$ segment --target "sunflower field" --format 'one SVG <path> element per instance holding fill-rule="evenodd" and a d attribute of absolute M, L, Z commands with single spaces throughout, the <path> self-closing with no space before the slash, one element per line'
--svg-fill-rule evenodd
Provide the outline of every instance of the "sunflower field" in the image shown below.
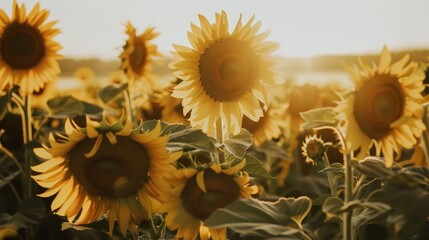
<path fill-rule="evenodd" d="M 104 73 L 104 81 L 94 81 L 96 73 L 87 65 L 75 70 L 73 77 L 80 85 L 72 89 L 61 88 L 61 43 L 56 40 L 61 31 L 49 16 L 50 11 L 38 3 L 31 7 L 13 0 L 13 9 L 0 9 L 0 239 L 86 239 L 119 239 L 250 240 L 265 239 L 346 240 L 429 239 L 429 159 L 427 63 L 415 60 L 408 54 L 392 54 L 386 45 L 380 47 L 380 53 L 373 62 L 358 58 L 342 66 L 350 81 L 349 85 L 334 81 L 328 84 L 298 83 L 282 74 L 287 68 L 275 53 L 280 47 L 278 43 L 269 40 L 270 34 L 255 16 L 233 19 L 224 11 L 214 12 L 212 16 L 198 15 L 199 22 L 190 24 L 187 46 L 171 43 L 174 49 L 171 59 L 163 56 L 155 43 L 160 33 L 153 27 L 137 29 L 130 20 L 124 27 L 124 42 L 119 42 L 120 50 L 116 71 Z M 168 74 L 159 75 L 156 70 L 160 64 L 168 69 Z"/>

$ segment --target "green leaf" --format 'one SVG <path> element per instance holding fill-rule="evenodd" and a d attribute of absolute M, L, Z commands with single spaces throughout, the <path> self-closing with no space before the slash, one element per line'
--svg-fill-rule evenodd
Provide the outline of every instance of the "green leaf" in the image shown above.
<path fill-rule="evenodd" d="M 32 226 L 30 225 L 35 225 L 40 223 L 45 216 L 46 212 L 46 208 L 44 203 L 40 198 L 34 197 L 30 197 L 32 198 L 25 199 L 21 202 L 16 213 L 13 216 L 13 221 L 19 229 L 20 228 L 28 228 Z"/>
<path fill-rule="evenodd" d="M 395 223 L 400 227 L 401 239 L 411 239 L 411 236 L 426 222 L 429 215 L 429 168 L 425 167 L 409 167 L 395 174 L 388 180 L 384 184 L 381 194 L 390 205 L 395 212 L 403 215 L 405 220 L 401 223 Z"/>
<path fill-rule="evenodd" d="M 249 176 L 259 179 L 269 179 L 273 178 L 270 174 L 264 167 L 262 162 L 251 155 L 247 154 L 245 155 L 246 163 L 246 164 L 241 170 L 249 173 Z"/>
<path fill-rule="evenodd" d="M 161 135 L 169 135 L 169 140 L 167 146 L 168 150 L 173 151 L 181 150 L 185 151 L 190 150 L 194 150 L 196 149 L 212 153 L 216 152 L 215 140 L 203 132 L 199 129 L 194 128 L 181 124 L 169 124 L 160 120 L 162 130 Z M 142 129 L 145 131 L 149 131 L 155 128 L 155 127 L 159 120 L 148 120 L 143 123 Z"/>
<path fill-rule="evenodd" d="M 48 100 L 47 104 L 50 110 L 51 117 L 65 118 L 66 117 L 73 117 L 78 115 L 93 114 L 101 114 L 103 110 L 102 108 L 96 105 L 81 101 L 71 96 L 59 96 Z"/>
<path fill-rule="evenodd" d="M 8 175 L 8 176 L 1 179 L 0 180 L 0 189 L 4 187 L 6 185 L 11 181 L 17 177 L 20 173 L 21 172 L 17 171 L 15 172 L 14 172 Z"/>
<path fill-rule="evenodd" d="M 115 86 L 109 85 L 99 90 L 98 93 L 99 96 L 102 101 L 107 104 L 114 100 L 120 94 L 126 89 L 127 89 L 128 85 L 129 84 L 125 83 L 117 87 Z"/>
<path fill-rule="evenodd" d="M 319 171 L 319 173 L 331 173 L 336 177 L 343 177 L 344 175 L 344 168 L 342 164 L 338 163 L 332 163 L 334 164 L 329 164 L 331 165 Z"/>
<path fill-rule="evenodd" d="M 247 149 L 252 145 L 252 137 L 248 130 L 242 128 L 239 134 L 230 137 L 226 139 L 223 143 L 225 150 L 232 154 L 236 157 L 242 159 L 246 153 Z"/>
<path fill-rule="evenodd" d="M 251 198 L 238 200 L 229 205 L 225 208 L 221 208 L 212 213 L 209 218 L 205 220 L 204 225 L 213 228 L 227 227 L 245 236 L 254 237 L 261 239 L 267 239 L 271 237 L 286 237 L 284 239 L 295 237 L 299 240 L 298 235 L 304 239 L 309 239 L 303 231 L 301 223 L 311 209 L 311 200 L 307 197 L 300 197 L 298 198 L 281 198 L 274 202 L 266 202 Z"/>
<path fill-rule="evenodd" d="M 319 196 L 312 200 L 312 205 L 315 206 L 319 205 L 323 205 L 326 200 L 332 196 L 331 194 L 323 194 Z"/>
<path fill-rule="evenodd" d="M 383 159 L 376 157 L 371 156 L 359 161 L 352 160 L 351 163 L 354 168 L 362 174 L 372 178 L 383 179 L 387 179 L 389 178 L 393 175 L 393 171 L 389 168 L 387 168 Z"/>
<path fill-rule="evenodd" d="M 336 114 L 332 107 L 326 107 L 322 108 L 318 108 L 303 112 L 299 113 L 304 120 L 304 124 L 301 125 L 301 129 L 309 129 L 326 126 L 335 126 L 337 123 Z"/>
<path fill-rule="evenodd" d="M 327 198 L 323 204 L 322 207 L 323 212 L 325 212 L 326 213 L 328 218 L 335 217 L 333 216 L 339 217 L 340 213 L 342 212 L 342 208 L 344 205 L 344 204 L 343 200 L 338 197 L 334 196 L 330 196 L 332 197 Z"/>

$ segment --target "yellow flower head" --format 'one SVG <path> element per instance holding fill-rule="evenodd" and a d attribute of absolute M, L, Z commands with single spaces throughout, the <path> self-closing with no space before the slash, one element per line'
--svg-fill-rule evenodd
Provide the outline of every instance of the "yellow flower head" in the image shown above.
<path fill-rule="evenodd" d="M 32 92 L 32 100 L 31 102 L 32 108 L 38 108 L 46 110 L 48 109 L 47 101 L 56 96 L 57 90 L 57 80 L 55 79 L 48 82 L 42 87 L 37 91 Z"/>
<path fill-rule="evenodd" d="M 110 234 L 112 232 L 114 223 L 117 219 L 122 234 L 126 234 L 127 226 L 134 231 L 141 220 L 150 218 L 154 208 L 160 204 L 157 198 L 167 186 L 162 176 L 163 172 L 169 172 L 175 170 L 171 164 L 181 156 L 181 152 L 171 153 L 166 151 L 166 143 L 169 136 L 160 136 L 161 128 L 159 122 L 153 130 L 143 133 L 131 130 L 131 123 L 127 123 L 123 126 L 118 122 L 112 125 L 107 124 L 104 120 L 100 122 L 93 122 L 88 119 L 85 127 L 81 128 L 73 120 L 67 119 L 65 126 L 66 134 L 50 135 L 49 139 L 50 147 L 36 148 L 35 152 L 38 157 L 47 161 L 32 167 L 33 171 L 41 173 L 32 177 L 39 185 L 49 189 L 38 196 L 47 197 L 57 194 L 50 207 L 56 214 L 67 217 L 69 221 L 78 224 L 87 224 L 95 221 L 108 212 Z"/>
<path fill-rule="evenodd" d="M 162 198 L 164 203 L 160 208 L 168 214 L 165 220 L 167 227 L 173 230 L 177 230 L 176 238 L 184 238 L 184 240 L 195 240 L 199 234 L 201 239 L 225 239 L 226 235 L 226 228 L 212 229 L 204 226 L 202 222 L 210 216 L 212 212 L 227 205 L 240 198 L 249 198 L 258 191 L 257 186 L 250 186 L 248 173 L 239 171 L 244 167 L 246 161 L 244 159 L 242 162 L 232 167 L 224 169 L 219 164 L 212 164 L 210 168 L 203 170 L 184 168 L 171 172 L 165 174 L 165 179 L 172 187 L 169 192 L 165 191 Z"/>
<path fill-rule="evenodd" d="M 276 61 L 270 54 L 278 48 L 278 44 L 272 42 L 264 41 L 270 32 L 257 33 L 261 26 L 261 22 L 253 23 L 254 17 L 244 24 L 240 18 L 231 34 L 229 28 L 226 12 L 216 13 L 216 22 L 211 25 L 204 16 L 199 15 L 201 27 L 191 24 L 192 31 L 187 34 L 192 48 L 178 45 L 174 45 L 176 52 L 173 52 L 174 60 L 170 65 L 176 77 L 183 80 L 174 89 L 172 96 L 181 99 L 185 114 L 191 111 L 190 121 L 192 126 L 200 127 L 206 132 L 214 136 L 214 125 L 220 117 L 224 123 L 234 134 L 240 131 L 243 114 L 255 122 L 264 115 L 259 102 L 261 102 L 265 111 L 271 99 L 267 91 L 268 86 L 277 82 L 275 71 Z"/>
<path fill-rule="evenodd" d="M 316 162 L 321 160 L 326 150 L 323 140 L 315 135 L 307 135 L 301 149 L 302 151 L 302 155 L 306 158 L 305 161 L 306 163 L 310 163 L 314 165 L 316 160 Z"/>
<path fill-rule="evenodd" d="M 266 141 L 272 140 L 272 139 L 277 138 L 282 134 L 283 130 L 287 127 L 284 118 L 287 107 L 283 106 L 279 103 L 272 103 L 265 112 L 263 117 L 261 117 L 256 123 L 244 115 L 243 118 L 242 127 L 247 130 L 252 134 L 253 142 L 256 146 L 260 146 Z"/>
<path fill-rule="evenodd" d="M 43 87 L 45 83 L 55 78 L 61 72 L 57 60 L 61 56 L 56 53 L 62 48 L 59 44 L 51 39 L 61 31 L 55 28 L 56 21 L 45 23 L 49 15 L 49 10 L 41 10 L 38 2 L 27 15 L 25 5 L 19 6 L 14 0 L 13 7 L 13 15 L 11 19 L 4 11 L 0 9 L 0 90 L 4 89 L 12 84 L 19 85 L 24 94 L 30 94 L 36 91 Z"/>
<path fill-rule="evenodd" d="M 74 72 L 74 76 L 81 81 L 87 84 L 91 81 L 93 80 L 95 74 L 93 70 L 89 67 L 83 66 L 85 67 L 80 67 Z"/>
<path fill-rule="evenodd" d="M 384 47 L 380 59 L 379 64 L 372 67 L 359 60 L 360 69 L 358 68 L 347 67 L 355 87 L 355 89 L 342 100 L 336 108 L 339 114 L 338 119 L 346 122 L 346 142 L 351 148 L 354 151 L 360 148 L 358 158 L 362 158 L 374 143 L 378 153 L 382 152 L 388 166 L 392 165 L 395 152 L 399 154 L 401 147 L 408 148 L 413 148 L 425 127 L 421 119 L 422 115 L 422 108 L 418 101 L 422 99 L 421 93 L 424 89 L 423 80 L 425 76 L 423 71 L 416 62 L 409 62 L 409 56 L 408 54 L 395 63 L 391 63 L 391 55 L 387 48 L 388 47 Z"/>
<path fill-rule="evenodd" d="M 157 37 L 160 33 L 155 32 L 154 28 L 150 27 L 145 30 L 143 34 L 137 35 L 136 30 L 132 24 L 128 22 L 126 27 L 126 33 L 128 37 L 124 46 L 123 51 L 120 55 L 121 61 L 122 59 L 121 68 L 124 70 L 127 77 L 130 81 L 135 81 L 143 77 L 148 77 L 152 69 L 152 62 L 154 56 L 161 56 L 157 49 L 157 46 L 150 43 L 150 41 Z"/>

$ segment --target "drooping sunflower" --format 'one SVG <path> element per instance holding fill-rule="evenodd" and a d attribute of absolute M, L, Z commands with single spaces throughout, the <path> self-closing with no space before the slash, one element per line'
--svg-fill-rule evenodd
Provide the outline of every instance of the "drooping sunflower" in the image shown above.
<path fill-rule="evenodd" d="M 212 164 L 210 168 L 198 171 L 197 169 L 185 168 L 164 174 L 166 180 L 172 187 L 169 191 L 165 191 L 163 197 L 164 203 L 161 207 L 162 210 L 168 213 L 165 220 L 167 227 L 173 230 L 177 230 L 176 238 L 187 240 L 195 240 L 199 234 L 201 239 L 209 239 L 210 235 L 214 239 L 225 239 L 226 235 L 226 228 L 212 229 L 204 226 L 203 221 L 209 217 L 216 209 L 221 208 L 240 198 L 249 198 L 253 194 L 257 193 L 258 189 L 256 185 L 250 185 L 248 173 L 239 171 L 245 164 L 245 159 L 241 163 L 223 170 L 219 164 Z"/>
<path fill-rule="evenodd" d="M 87 119 L 86 127 L 81 128 L 73 120 L 67 119 L 65 126 L 66 135 L 50 135 L 49 140 L 51 147 L 36 148 L 35 152 L 37 156 L 48 161 L 32 167 L 33 171 L 41 173 L 32 177 L 41 187 L 50 188 L 45 192 L 38 195 L 42 197 L 48 197 L 57 194 L 50 208 L 58 215 L 67 216 L 68 220 L 76 224 L 82 224 L 94 222 L 108 212 L 109 230 L 112 234 L 114 223 L 117 220 L 122 234 L 126 235 L 127 227 L 134 230 L 141 220 L 150 218 L 154 208 L 159 206 L 157 198 L 167 186 L 162 176 L 163 172 L 169 172 L 175 169 L 171 164 L 181 156 L 181 152 L 169 153 L 165 148 L 169 136 L 160 136 L 161 129 L 159 121 L 153 130 L 141 133 L 137 130 L 131 130 L 131 123 L 126 123 L 122 128 L 119 122 L 112 125 L 107 124 L 104 120 L 96 122 Z"/>
<path fill-rule="evenodd" d="M 322 139 L 316 135 L 307 135 L 303 144 L 301 148 L 303 157 L 306 157 L 305 162 L 313 165 L 322 159 L 324 154 L 326 150 L 326 148 Z"/>
<path fill-rule="evenodd" d="M 260 105 L 260 101 L 266 111 L 270 100 L 267 90 L 270 85 L 277 83 L 276 64 L 274 57 L 270 55 L 279 47 L 277 43 L 265 41 L 269 32 L 258 33 L 262 22 L 253 23 L 254 17 L 243 25 L 240 17 L 233 32 L 229 32 L 229 27 L 226 12 L 216 13 L 216 22 L 211 25 L 204 16 L 199 15 L 200 27 L 191 24 L 192 31 L 187 34 L 192 48 L 179 45 L 174 45 L 176 52 L 173 52 L 174 60 L 170 65 L 176 77 L 183 80 L 174 89 L 172 96 L 181 99 L 185 114 L 191 111 L 190 121 L 192 126 L 199 127 L 213 136 L 215 123 L 221 118 L 225 126 L 229 127 L 233 133 L 238 133 L 241 127 L 242 116 L 245 115 L 254 122 L 264 115 Z"/>
<path fill-rule="evenodd" d="M 5 12 L 0 8 L 0 89 L 4 89 L 12 84 L 19 85 L 24 94 L 29 94 L 42 88 L 45 83 L 55 78 L 61 72 L 57 60 L 61 56 L 57 53 L 62 47 L 52 39 L 61 31 L 54 27 L 56 21 L 45 23 L 49 15 L 49 10 L 41 10 L 38 2 L 27 15 L 24 3 L 19 7 L 15 0 L 13 6 L 13 15 L 10 19 Z"/>
<path fill-rule="evenodd" d="M 422 107 L 418 102 L 422 97 L 421 93 L 424 89 L 423 80 L 425 76 L 423 71 L 416 62 L 409 62 L 409 55 L 407 54 L 398 61 L 392 64 L 391 55 L 386 46 L 382 49 L 379 64 L 373 67 L 364 63 L 360 59 L 359 64 L 361 68 L 353 67 L 347 67 L 352 79 L 355 89 L 348 94 L 337 106 L 338 115 L 338 119 L 346 121 L 346 142 L 350 144 L 352 150 L 354 151 L 360 148 L 358 158 L 362 158 L 368 151 L 371 146 L 375 144 L 376 152 L 381 152 L 384 156 L 388 166 L 392 165 L 395 152 L 399 153 L 402 147 L 410 149 L 415 145 L 425 127 L 421 119 L 422 115 Z"/>
<path fill-rule="evenodd" d="M 157 51 L 157 46 L 150 43 L 150 41 L 157 37 L 160 34 L 156 32 L 153 27 L 147 27 L 143 34 L 137 35 L 135 28 L 129 21 L 126 26 L 126 33 L 128 37 L 124 46 L 123 47 L 123 51 L 120 55 L 121 61 L 121 69 L 123 69 L 127 77 L 131 81 L 135 81 L 144 77 L 148 77 L 152 69 L 152 61 L 155 56 L 163 56 Z"/>
<path fill-rule="evenodd" d="M 284 128 L 286 128 L 286 122 L 284 121 L 284 117 L 286 109 L 284 106 L 271 104 L 265 112 L 263 117 L 261 117 L 256 123 L 244 115 L 243 118 L 242 127 L 247 130 L 252 134 L 253 142 L 255 146 L 259 146 L 265 142 L 273 139 L 279 137 L 282 133 Z"/>

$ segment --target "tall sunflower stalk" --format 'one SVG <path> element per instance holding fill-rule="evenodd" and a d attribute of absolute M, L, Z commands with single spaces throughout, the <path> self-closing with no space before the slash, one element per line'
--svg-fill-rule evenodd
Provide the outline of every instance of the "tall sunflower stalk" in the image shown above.
<path fill-rule="evenodd" d="M 148 27 L 141 35 L 137 35 L 135 28 L 129 21 L 126 26 L 126 33 L 128 37 L 124 46 L 123 45 L 123 50 L 119 57 L 121 58 L 121 68 L 124 72 L 126 76 L 128 87 L 123 91 L 128 119 L 133 122 L 134 126 L 137 126 L 137 118 L 136 107 L 134 101 L 134 94 L 137 81 L 143 80 L 144 90 L 144 94 L 150 94 L 153 90 L 153 84 L 150 79 L 149 75 L 151 74 L 153 57 L 162 56 L 157 50 L 157 46 L 150 43 L 150 41 L 157 37 L 160 33 L 155 32 L 153 27 Z"/>
<path fill-rule="evenodd" d="M 29 146 L 33 138 L 32 134 L 33 132 L 31 102 L 32 94 L 40 90 L 48 82 L 54 78 L 60 71 L 59 66 L 56 60 L 61 56 L 56 53 L 62 47 L 56 42 L 52 38 L 59 33 L 58 29 L 54 28 L 56 21 L 49 22 L 45 22 L 49 14 L 48 10 L 41 10 L 39 4 L 36 4 L 31 11 L 27 14 L 24 3 L 20 7 L 15 0 L 13 6 L 13 15 L 10 19 L 6 13 L 0 10 L 2 17 L 0 20 L 0 45 L 2 46 L 0 52 L 0 71 L 2 72 L 1 89 L 11 89 L 14 84 L 20 87 L 20 93 L 13 93 L 12 100 L 17 106 L 22 116 L 23 139 L 25 147 L 25 179 L 24 184 L 26 188 L 24 192 L 24 197 L 28 197 L 32 196 L 31 166 L 33 157 L 32 151 Z"/>
<path fill-rule="evenodd" d="M 13 91 L 13 86 L 19 86 L 19 93 L 15 92 L 12 95 L 12 101 L 15 103 L 21 114 L 23 134 L 24 152 L 24 166 L 25 176 L 23 180 L 23 198 L 27 199 L 33 196 L 32 189 L 31 170 L 31 166 L 33 162 L 33 153 L 30 144 L 33 140 L 33 124 L 31 104 L 32 93 L 39 91 L 48 82 L 55 78 L 60 71 L 57 60 L 60 56 L 56 52 L 62 48 L 57 42 L 51 39 L 61 31 L 53 27 L 57 21 L 45 22 L 49 15 L 49 11 L 40 9 L 40 5 L 37 3 L 27 15 L 24 3 L 20 7 L 15 0 L 13 3 L 13 13 L 11 18 L 2 10 L 0 10 L 0 43 L 1 47 L 0 52 L 0 65 L 1 79 L 0 90 L 6 90 Z M 26 239 L 32 239 L 34 234 L 31 227 L 26 230 Z"/>

